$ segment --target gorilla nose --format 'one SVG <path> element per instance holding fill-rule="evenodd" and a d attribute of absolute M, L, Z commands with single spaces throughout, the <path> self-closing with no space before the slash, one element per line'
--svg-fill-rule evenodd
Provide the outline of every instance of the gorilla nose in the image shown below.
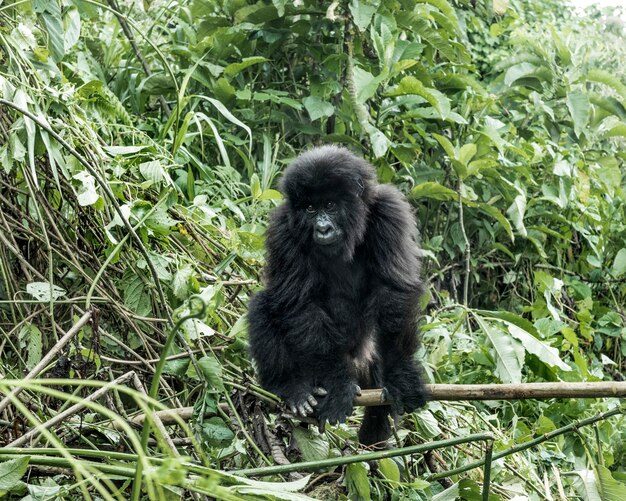
<path fill-rule="evenodd" d="M 332 226 L 329 222 L 325 221 L 321 221 L 316 224 L 316 231 L 322 236 L 328 235 L 332 230 Z"/>

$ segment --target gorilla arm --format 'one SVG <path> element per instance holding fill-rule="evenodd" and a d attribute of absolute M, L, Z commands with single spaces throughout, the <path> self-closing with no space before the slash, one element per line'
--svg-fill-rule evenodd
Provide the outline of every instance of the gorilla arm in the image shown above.
<path fill-rule="evenodd" d="M 305 416 L 313 413 L 313 407 L 318 406 L 320 419 L 334 423 L 342 421 L 352 412 L 354 397 L 360 389 L 351 380 L 346 359 L 340 355 L 346 351 L 339 344 L 340 339 L 328 315 L 320 308 L 310 303 L 294 309 L 298 314 L 287 315 L 284 308 L 276 307 L 277 303 L 271 291 L 263 291 L 256 294 L 251 302 L 249 311 L 250 327 L 250 348 L 257 367 L 258 374 L 263 387 L 283 398 L 292 412 Z M 329 391 L 332 398 L 322 398 L 319 404 L 317 397 L 324 397 Z"/>
<path fill-rule="evenodd" d="M 424 291 L 420 276 L 420 266 L 415 239 L 416 227 L 410 206 L 401 193 L 391 186 L 379 185 L 375 201 L 372 205 L 366 238 L 373 273 L 378 283 L 370 307 L 376 311 L 382 362 L 383 396 L 392 401 L 392 408 L 397 413 L 410 412 L 425 404 L 427 397 L 422 381 L 421 371 L 414 357 L 419 344 L 417 325 L 420 297 Z"/>

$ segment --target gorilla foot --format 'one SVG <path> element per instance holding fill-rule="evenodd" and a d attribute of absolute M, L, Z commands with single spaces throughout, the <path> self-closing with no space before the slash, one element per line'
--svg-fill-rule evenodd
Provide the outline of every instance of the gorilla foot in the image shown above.
<path fill-rule="evenodd" d="M 415 389 L 407 390 L 405 389 L 401 390 L 391 385 L 386 385 L 381 392 L 381 402 L 390 403 L 393 413 L 400 415 L 413 412 L 426 404 L 427 400 L 425 392 L 419 387 Z"/>
<path fill-rule="evenodd" d="M 352 414 L 354 405 L 354 397 L 361 394 L 361 389 L 357 384 L 349 383 L 333 389 L 331 388 L 327 397 L 319 406 L 320 430 L 324 430 L 326 422 L 334 425 L 343 422 Z"/>

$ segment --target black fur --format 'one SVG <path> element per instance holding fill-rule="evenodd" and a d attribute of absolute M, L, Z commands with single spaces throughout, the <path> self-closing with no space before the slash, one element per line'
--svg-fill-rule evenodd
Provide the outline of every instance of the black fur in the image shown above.
<path fill-rule="evenodd" d="M 344 148 L 326 146 L 310 150 L 296 159 L 285 172 L 281 187 L 286 200 L 273 212 L 267 234 L 266 288 L 252 298 L 249 311 L 251 353 L 255 361 L 261 384 L 287 401 L 290 407 L 307 414 L 313 408 L 322 421 L 341 422 L 352 413 L 357 384 L 364 388 L 384 387 L 392 405 L 367 408 L 358 439 L 365 445 L 384 443 L 391 433 L 388 415 L 414 411 L 424 404 L 427 397 L 414 355 L 418 347 L 417 318 L 422 287 L 417 245 L 414 238 L 416 229 L 410 206 L 400 192 L 390 185 L 378 185 L 373 167 Z M 324 206 L 329 200 L 337 205 L 331 218 L 343 237 L 337 246 L 316 245 L 313 240 L 314 222 L 306 208 Z M 325 388 L 327 395 L 322 397 L 317 387 Z"/>

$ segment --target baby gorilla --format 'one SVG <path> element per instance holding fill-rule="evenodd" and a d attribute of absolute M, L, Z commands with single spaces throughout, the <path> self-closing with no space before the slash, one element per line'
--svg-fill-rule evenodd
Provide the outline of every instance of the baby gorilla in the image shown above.
<path fill-rule="evenodd" d="M 373 167 L 344 148 L 325 145 L 302 154 L 285 171 L 281 186 L 285 201 L 273 212 L 267 233 L 266 288 L 252 298 L 248 314 L 251 350 L 262 386 L 283 398 L 291 410 L 302 415 L 317 414 L 322 424 L 343 422 L 352 412 L 354 398 L 362 388 L 383 388 L 383 398 L 392 404 L 367 408 L 359 435 L 360 442 L 365 445 L 384 444 L 391 432 L 388 416 L 412 411 L 423 405 L 427 397 L 414 356 L 418 345 L 417 318 L 422 290 L 415 224 L 409 204 L 395 187 L 378 184 Z"/>

